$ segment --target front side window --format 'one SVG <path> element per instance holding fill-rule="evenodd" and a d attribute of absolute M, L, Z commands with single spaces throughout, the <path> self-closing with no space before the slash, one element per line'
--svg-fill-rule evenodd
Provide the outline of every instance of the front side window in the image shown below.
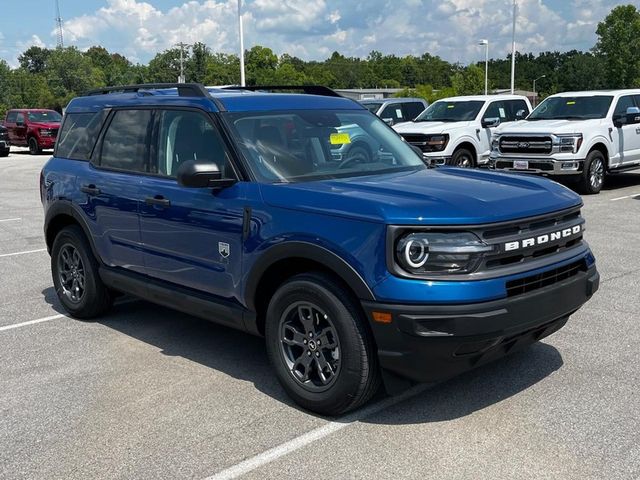
<path fill-rule="evenodd" d="M 526 120 L 551 120 L 555 119 L 576 120 L 583 120 L 605 118 L 613 99 L 613 96 L 603 95 L 596 95 L 592 96 L 560 97 L 549 97 L 542 102 L 530 115 Z"/>
<path fill-rule="evenodd" d="M 136 172 L 144 172 L 149 144 L 152 114 L 151 110 L 118 110 L 114 114 L 103 140 L 100 161 L 100 165 L 103 167 Z"/>
<path fill-rule="evenodd" d="M 484 115 L 484 118 L 500 118 L 501 122 L 505 122 L 510 121 L 505 101 L 492 101 L 488 107 Z"/>
<path fill-rule="evenodd" d="M 16 123 L 24 123 L 24 113 L 21 113 L 21 112 L 17 114 L 16 119 Z"/>
<path fill-rule="evenodd" d="M 448 122 L 471 121 L 475 119 L 483 106 L 485 101 L 446 101 L 442 100 L 433 103 L 422 113 L 414 120 L 417 122 Z"/>
<path fill-rule="evenodd" d="M 363 106 L 372 113 L 376 114 L 382 105 L 383 104 L 379 103 L 368 102 L 366 103 L 362 103 Z"/>
<path fill-rule="evenodd" d="M 252 171 L 259 181 L 267 183 L 284 183 L 370 175 L 400 171 L 408 171 L 426 168 L 420 157 L 395 133 L 380 119 L 363 110 L 298 110 L 300 111 L 226 113 L 222 114 L 232 133 L 248 161 Z"/>
<path fill-rule="evenodd" d="M 54 111 L 37 111 L 35 112 L 28 112 L 28 118 L 30 122 L 59 122 L 62 120 L 62 116 L 58 112 Z"/>
<path fill-rule="evenodd" d="M 391 119 L 396 123 L 403 120 L 402 104 L 398 103 L 393 103 L 395 104 L 390 104 L 386 106 L 380 114 L 380 118 L 388 120 Z"/>
<path fill-rule="evenodd" d="M 634 100 L 633 96 L 627 95 L 620 98 L 617 103 L 613 116 L 615 118 L 620 118 L 625 116 L 628 108 L 636 106 Z"/>
<path fill-rule="evenodd" d="M 157 162 L 153 163 L 150 172 L 174 178 L 181 163 L 190 160 L 202 163 L 215 163 L 226 178 L 233 178 L 233 172 L 229 164 L 229 157 L 220 134 L 211 122 L 202 114 L 192 111 L 167 110 L 158 112 L 160 116 L 159 123 L 159 141 Z"/>
<path fill-rule="evenodd" d="M 13 111 L 12 111 L 8 113 L 7 118 L 7 123 L 15 123 L 17 118 L 17 112 Z"/>

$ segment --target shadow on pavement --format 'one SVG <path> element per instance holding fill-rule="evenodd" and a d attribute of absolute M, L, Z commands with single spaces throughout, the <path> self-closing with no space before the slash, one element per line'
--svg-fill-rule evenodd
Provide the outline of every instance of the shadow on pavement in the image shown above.
<path fill-rule="evenodd" d="M 170 356 L 179 356 L 239 379 L 252 382 L 259 391 L 289 406 L 297 408 L 279 385 L 268 361 L 263 339 L 142 301 L 119 300 L 109 314 L 97 320 L 101 324 L 160 349 L 162 354 Z M 361 421 L 367 423 L 410 424 L 450 420 L 465 416 L 506 399 L 527 389 L 560 368 L 563 364 L 561 355 L 555 348 L 547 344 L 539 343 L 526 350 L 444 382 L 430 386 L 427 390 L 406 401 Z M 384 392 L 378 392 L 375 401 L 385 396 Z"/>
<path fill-rule="evenodd" d="M 617 189 L 635 186 L 640 186 L 640 175 L 631 173 L 622 173 L 606 176 L 605 182 L 603 186 L 603 190 L 617 190 Z"/>

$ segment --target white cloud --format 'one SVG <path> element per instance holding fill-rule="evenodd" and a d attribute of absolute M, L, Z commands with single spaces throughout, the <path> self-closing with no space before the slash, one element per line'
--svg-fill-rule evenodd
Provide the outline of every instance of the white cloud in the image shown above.
<path fill-rule="evenodd" d="M 511 0 L 341 0 L 244 0 L 245 47 L 258 44 L 270 47 L 279 54 L 286 52 L 308 59 L 323 59 L 335 49 L 348 56 L 365 56 L 373 49 L 400 55 L 430 53 L 455 62 L 468 63 L 482 59 L 483 49 L 476 44 L 479 38 L 489 38 L 491 57 L 505 57 L 511 50 Z M 165 11 L 141 0 L 106 0 L 106 5 L 93 13 L 69 19 L 64 26 L 66 43 L 86 47 L 97 43 L 135 59 L 147 61 L 156 53 L 183 41 L 187 43 L 206 42 L 214 51 L 235 52 L 238 46 L 237 27 L 237 0 L 192 0 Z M 543 0 L 518 0 L 517 49 L 523 52 L 537 52 L 550 50 L 589 49 L 595 44 L 595 27 L 615 4 L 626 3 L 630 0 L 565 0 L 565 4 Z"/>

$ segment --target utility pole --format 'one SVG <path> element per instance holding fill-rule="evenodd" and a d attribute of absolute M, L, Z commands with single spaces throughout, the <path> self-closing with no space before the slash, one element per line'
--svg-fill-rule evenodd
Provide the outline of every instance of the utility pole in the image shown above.
<path fill-rule="evenodd" d="M 62 48 L 64 47 L 63 34 L 63 26 L 61 17 L 60 12 L 59 4 L 59 0 L 56 0 L 55 4 L 56 8 L 56 19 L 57 43 L 57 47 Z"/>
<path fill-rule="evenodd" d="M 180 47 L 180 75 L 178 79 L 178 83 L 185 83 L 184 68 L 184 49 L 189 47 L 192 46 L 183 42 L 179 42 L 176 46 Z"/>
<path fill-rule="evenodd" d="M 512 48 L 511 71 L 511 94 L 514 94 L 515 90 L 515 64 L 516 48 L 515 37 L 516 27 L 517 9 L 517 5 L 516 0 L 513 0 L 513 18 L 512 41 Z"/>
<path fill-rule="evenodd" d="M 245 73 L 244 50 L 243 31 L 242 8 L 242 0 L 238 0 L 238 18 L 239 38 L 240 50 L 239 54 L 240 64 L 240 82 L 241 86 L 245 87 Z"/>
<path fill-rule="evenodd" d="M 479 45 L 484 46 L 485 46 L 485 87 L 484 92 L 485 96 L 488 95 L 488 67 L 489 53 L 488 55 L 489 47 L 489 43 L 488 39 L 483 39 L 479 41 Z"/>

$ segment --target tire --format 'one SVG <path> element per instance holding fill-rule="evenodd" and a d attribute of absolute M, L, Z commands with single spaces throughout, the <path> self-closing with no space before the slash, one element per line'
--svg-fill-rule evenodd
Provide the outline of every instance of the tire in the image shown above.
<path fill-rule="evenodd" d="M 268 355 L 280 383 L 291 398 L 303 408 L 325 415 L 338 415 L 356 408 L 369 400 L 380 386 L 380 374 L 375 346 L 360 309 L 349 293 L 337 286 L 335 279 L 323 273 L 313 272 L 295 276 L 280 286 L 269 303 L 266 319 L 265 333 Z"/>
<path fill-rule="evenodd" d="M 453 153 L 451 160 L 451 165 L 461 168 L 475 168 L 475 163 L 474 156 L 472 152 L 465 148 L 460 148 Z"/>
<path fill-rule="evenodd" d="M 582 194 L 597 194 L 601 191 L 604 181 L 606 169 L 606 160 L 604 155 L 598 150 L 591 151 L 585 160 L 583 171 L 579 179 L 579 189 Z"/>
<path fill-rule="evenodd" d="M 32 155 L 36 155 L 41 154 L 42 150 L 39 146 L 36 138 L 35 137 L 31 137 L 28 142 L 29 152 Z"/>
<path fill-rule="evenodd" d="M 0 151 L 0 157 L 7 157 L 9 156 L 10 150 L 8 149 L 4 151 Z"/>
<path fill-rule="evenodd" d="M 75 224 L 64 228 L 57 235 L 53 243 L 51 254 L 51 268 L 54 286 L 58 297 L 63 306 L 71 316 L 82 319 L 90 319 L 107 312 L 113 304 L 113 297 L 110 291 L 103 283 L 99 275 L 99 265 L 81 228 Z"/>

